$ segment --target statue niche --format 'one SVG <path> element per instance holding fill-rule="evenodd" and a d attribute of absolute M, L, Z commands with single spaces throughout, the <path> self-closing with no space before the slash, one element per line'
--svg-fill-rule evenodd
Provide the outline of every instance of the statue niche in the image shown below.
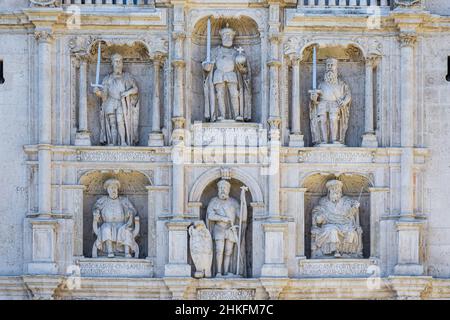
<path fill-rule="evenodd" d="M 248 17 L 234 18 L 218 17 L 220 18 L 211 17 L 208 24 L 208 18 L 201 19 L 194 28 L 192 46 L 192 107 L 192 121 L 220 122 L 225 120 L 243 122 L 257 122 L 261 118 L 260 111 L 253 107 L 262 100 L 258 84 L 261 80 L 260 73 L 260 39 L 256 23 Z"/>
<path fill-rule="evenodd" d="M 189 229 L 190 237 L 190 253 L 196 269 L 194 277 L 251 277 L 251 237 L 252 233 L 251 216 L 251 211 L 247 205 L 249 198 L 248 188 L 233 179 L 218 179 L 211 183 L 205 190 L 202 196 L 202 201 L 204 208 L 201 215 L 202 220 L 196 222 Z"/>
<path fill-rule="evenodd" d="M 300 69 L 301 128 L 306 128 L 302 131 L 305 141 L 305 145 L 314 146 L 339 146 L 360 147 L 360 140 L 365 131 L 364 123 L 365 111 L 365 61 L 362 51 L 354 45 L 345 46 L 333 44 L 321 44 L 316 46 L 316 58 L 314 59 L 314 45 L 305 48 L 301 54 Z"/>
<path fill-rule="evenodd" d="M 109 194 L 98 199 L 95 204 L 93 210 L 93 231 L 96 237 L 92 250 L 92 257 L 95 258 L 98 256 L 98 251 L 105 253 L 108 258 L 114 258 L 117 253 L 123 252 L 125 258 L 132 258 L 131 253 L 134 253 L 135 258 L 139 258 L 139 247 L 135 240 L 139 233 L 140 225 L 140 220 L 136 210 L 132 203 L 125 197 L 119 196 L 120 182 L 116 179 L 109 179 L 104 183 L 104 187 Z"/>
<path fill-rule="evenodd" d="M 307 177 L 301 185 L 307 189 L 304 202 L 305 224 L 304 228 L 305 254 L 308 258 L 317 259 L 356 258 L 369 258 L 371 254 L 370 197 L 369 188 L 371 184 L 368 178 L 362 175 L 349 173 L 339 175 L 323 173 L 316 173 Z"/>
<path fill-rule="evenodd" d="M 149 227 L 148 214 L 148 192 L 147 188 L 151 184 L 151 173 L 146 174 L 138 171 L 118 170 L 106 170 L 102 171 L 89 171 L 80 176 L 80 184 L 85 186 L 83 197 L 83 208 L 82 237 L 83 255 L 88 258 L 95 257 L 96 252 L 98 257 L 108 257 L 107 240 L 120 242 L 113 244 L 113 252 L 115 257 L 127 257 L 123 243 L 128 244 L 128 256 L 142 258 L 148 255 L 149 250 L 153 250 L 153 244 L 148 242 Z M 109 231 L 105 222 L 113 225 Z M 120 227 L 124 230 L 119 232 Z M 114 248 L 117 243 L 117 250 Z"/>
<path fill-rule="evenodd" d="M 142 43 L 136 42 L 131 45 L 110 43 L 102 40 L 91 46 L 90 51 L 88 82 L 91 88 L 88 93 L 87 99 L 88 103 L 88 126 L 92 134 L 92 144 L 110 146 L 129 146 L 146 145 L 148 136 L 151 130 L 150 123 L 151 112 L 149 107 L 151 103 L 153 86 L 146 86 L 154 81 L 153 77 L 154 71 L 152 65 L 152 61 L 146 48 Z"/>

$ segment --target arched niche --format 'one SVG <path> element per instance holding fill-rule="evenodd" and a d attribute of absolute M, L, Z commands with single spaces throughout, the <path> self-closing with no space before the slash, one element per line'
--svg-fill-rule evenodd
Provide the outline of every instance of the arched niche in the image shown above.
<path fill-rule="evenodd" d="M 116 170 L 112 171 L 108 170 L 102 171 L 95 170 L 84 173 L 79 180 L 79 184 L 85 186 L 83 197 L 83 257 L 92 257 L 92 248 L 95 238 L 92 227 L 93 219 L 92 209 L 96 201 L 101 197 L 108 194 L 103 188 L 104 182 L 111 178 L 119 179 L 121 186 L 119 190 L 119 195 L 127 197 L 135 207 L 140 220 L 140 229 L 137 241 L 140 251 L 139 258 L 146 258 L 149 250 L 148 245 L 148 192 L 146 187 L 151 185 L 151 177 L 141 172 L 129 170 Z"/>
<path fill-rule="evenodd" d="M 236 31 L 234 42 L 234 47 L 242 47 L 249 60 L 252 76 L 252 113 L 251 122 L 261 122 L 261 108 L 255 107 L 261 105 L 262 98 L 261 87 L 261 39 L 257 24 L 252 18 L 245 16 L 234 17 L 224 16 L 211 17 L 211 49 L 222 43 L 221 42 L 219 31 L 227 25 Z M 202 62 L 206 60 L 207 26 L 208 17 L 203 17 L 197 21 L 192 31 L 190 72 L 191 94 L 191 122 L 198 121 L 204 121 L 204 94 L 203 90 L 204 72 L 202 68 Z"/>
<path fill-rule="evenodd" d="M 252 277 L 254 268 L 254 250 L 256 246 L 260 247 L 261 243 L 254 243 L 255 235 L 253 220 L 256 215 L 261 215 L 261 212 L 264 208 L 263 195 L 259 185 L 249 174 L 238 168 L 213 168 L 203 173 L 196 181 L 191 189 L 189 196 L 189 204 L 197 210 L 195 213 L 201 220 L 205 221 L 207 207 L 211 199 L 216 196 L 218 191 L 217 186 L 217 182 L 224 177 L 230 182 L 231 186 L 230 196 L 240 201 L 241 186 L 246 186 L 250 189 L 246 193 L 247 210 L 248 214 L 246 236 L 245 240 L 247 251 L 246 257 L 247 267 L 247 277 Z"/>
<path fill-rule="evenodd" d="M 325 71 L 325 60 L 328 58 L 334 58 L 338 60 L 338 71 L 340 78 L 346 82 L 350 88 L 352 99 L 350 110 L 350 118 L 346 135 L 345 144 L 350 147 L 356 147 L 361 145 L 361 137 L 364 133 L 365 99 L 365 54 L 363 50 L 359 45 L 352 43 L 338 43 L 332 42 L 328 43 L 324 41 L 319 43 L 308 43 L 300 52 L 300 84 L 301 108 L 301 128 L 303 128 L 304 140 L 306 146 L 312 146 L 311 137 L 309 106 L 310 100 L 308 91 L 312 89 L 312 67 L 313 47 L 317 46 L 317 85 L 323 80 Z"/>
<path fill-rule="evenodd" d="M 101 99 L 94 94 L 91 84 L 96 84 L 97 57 L 98 45 L 101 42 L 100 84 L 105 77 L 112 72 L 111 60 L 111 56 L 116 53 L 122 55 L 124 64 L 123 71 L 131 74 L 136 81 L 139 91 L 140 110 L 139 117 L 139 146 L 148 146 L 148 135 L 151 131 L 151 107 L 154 94 L 153 77 L 154 72 L 153 63 L 147 45 L 141 41 L 136 41 L 122 42 L 118 40 L 104 40 L 102 39 L 91 44 L 87 50 L 88 56 L 88 64 L 87 77 L 88 85 L 87 102 L 88 106 L 87 111 L 88 127 L 91 132 L 91 137 L 92 145 L 100 145 L 100 113 Z M 160 83 L 163 83 L 163 72 L 161 72 Z"/>
<path fill-rule="evenodd" d="M 371 219 L 370 204 L 370 189 L 373 185 L 370 177 L 356 173 L 337 174 L 331 173 L 313 173 L 304 178 L 302 187 L 306 188 L 304 199 L 305 227 L 304 225 L 305 235 L 305 254 L 307 258 L 311 258 L 311 238 L 312 212 L 313 208 L 318 204 L 320 199 L 327 195 L 326 183 L 330 180 L 335 179 L 340 180 L 343 184 L 343 195 L 347 196 L 360 201 L 360 208 L 359 212 L 360 218 L 360 224 L 363 230 L 363 257 L 368 259 L 371 255 L 371 227 L 370 223 Z"/>

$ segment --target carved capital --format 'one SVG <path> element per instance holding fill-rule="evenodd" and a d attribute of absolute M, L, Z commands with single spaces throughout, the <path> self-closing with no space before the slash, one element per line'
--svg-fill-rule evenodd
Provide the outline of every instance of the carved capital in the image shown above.
<path fill-rule="evenodd" d="M 278 117 L 271 117 L 268 119 L 268 123 L 271 130 L 278 130 L 280 126 L 281 122 L 281 119 Z"/>
<path fill-rule="evenodd" d="M 35 37 L 38 42 L 51 42 L 53 39 L 53 35 L 51 31 L 47 30 L 38 30 L 40 31 L 35 31 Z"/>
<path fill-rule="evenodd" d="M 174 127 L 174 130 L 181 129 L 185 128 L 184 127 L 185 122 L 185 118 L 181 117 L 175 117 L 171 119 Z"/>
<path fill-rule="evenodd" d="M 152 54 L 150 58 L 152 59 L 154 64 L 157 65 L 162 66 L 164 64 L 166 57 L 167 59 L 167 54 L 166 54 L 162 52 L 154 52 L 156 53 Z"/>
<path fill-rule="evenodd" d="M 373 54 L 374 55 L 370 55 L 365 58 L 365 62 L 367 67 L 372 67 L 372 68 L 376 67 L 381 59 L 381 56 Z"/>
<path fill-rule="evenodd" d="M 400 33 L 399 38 L 400 43 L 401 47 L 414 47 L 415 44 L 417 40 L 417 35 L 413 33 Z"/>
<path fill-rule="evenodd" d="M 186 36 L 185 32 L 179 31 L 174 31 L 173 33 L 172 31 L 172 36 L 174 40 L 182 41 L 183 40 L 187 37 Z"/>

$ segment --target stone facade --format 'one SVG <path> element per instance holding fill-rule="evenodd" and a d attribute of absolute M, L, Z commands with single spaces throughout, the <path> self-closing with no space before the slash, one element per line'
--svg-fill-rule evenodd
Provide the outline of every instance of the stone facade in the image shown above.
<path fill-rule="evenodd" d="M 2 111 L 0 170 L 0 299 L 436 299 L 450 299 L 450 198 L 443 182 L 450 177 L 449 113 L 450 74 L 446 80 L 450 50 L 450 6 L 446 0 L 297 0 L 272 1 L 218 0 L 105 0 L 5 0 L 0 3 L 0 53 L 4 82 L 0 84 L 0 104 Z M 334 109 L 344 104 L 340 96 L 319 86 L 317 80 L 327 79 L 326 62 L 331 57 L 337 62 L 338 75 L 352 93 L 344 142 L 314 145 L 312 134 L 311 92 L 316 92 L 331 123 Z M 111 238 L 118 247 L 130 241 L 116 235 L 114 227 L 132 230 L 133 254 L 91 256 L 94 242 L 93 206 L 107 194 L 102 185 L 111 178 L 120 182 L 120 200 L 133 205 L 134 219 L 116 218 L 123 212 L 107 207 L 102 214 L 111 214 Z M 322 235 L 322 230 L 312 238 L 314 210 L 327 194 L 327 183 L 337 179 L 351 208 L 329 209 L 325 244 L 350 244 L 347 220 L 334 218 L 352 213 L 362 251 L 355 255 L 314 256 L 312 242 Z M 205 105 L 213 99 L 222 99 L 220 84 L 227 85 L 226 97 L 252 106 L 245 117 L 214 122 L 205 120 Z M 226 180 L 234 207 L 231 213 L 225 200 L 213 210 L 223 211 L 223 235 L 209 228 L 209 203 L 218 200 L 218 181 Z M 101 139 L 102 123 L 107 122 L 111 134 L 121 130 L 121 122 L 138 123 L 136 137 L 129 145 L 109 145 Z M 225 74 L 209 82 L 204 63 L 208 50 L 222 45 L 213 67 Z M 230 261 L 230 274 L 216 276 L 214 266 L 221 253 Z M 225 27 L 235 32 L 232 50 L 221 37 Z M 123 58 L 123 75 L 110 65 L 116 53 Z M 203 235 L 193 234 L 192 227 L 201 225 Z M 108 91 L 108 95 L 94 94 L 94 88 Z M 130 78 L 138 87 L 125 85 Z M 106 76 L 109 84 L 100 87 Z"/>

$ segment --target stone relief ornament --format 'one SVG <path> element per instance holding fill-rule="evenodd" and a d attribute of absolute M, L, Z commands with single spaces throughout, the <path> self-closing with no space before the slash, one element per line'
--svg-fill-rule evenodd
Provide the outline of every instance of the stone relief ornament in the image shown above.
<path fill-rule="evenodd" d="M 189 244 L 190 246 L 190 253 L 196 269 L 194 276 L 196 278 L 211 277 L 211 271 L 213 256 L 213 247 L 212 238 L 210 233 L 203 221 L 196 221 L 191 225 L 189 226 L 188 230 L 190 238 Z"/>
<path fill-rule="evenodd" d="M 331 180 L 326 183 L 326 187 L 328 192 L 327 196 L 320 199 L 319 204 L 313 208 L 312 215 L 311 244 L 312 258 L 362 258 L 362 231 L 359 221 L 359 209 L 360 205 L 359 201 L 350 198 L 342 195 L 342 191 L 343 183 L 338 180 Z"/>
<path fill-rule="evenodd" d="M 395 0 L 395 5 L 401 7 L 407 7 L 416 6 L 421 4 L 421 0 Z"/>
<path fill-rule="evenodd" d="M 233 47 L 233 42 L 236 32 L 227 26 L 226 28 L 221 29 L 220 34 L 223 44 L 218 46 L 211 51 L 209 47 L 211 42 L 208 40 L 207 59 L 201 64 L 205 73 L 204 87 L 205 107 L 205 120 L 213 122 L 228 119 L 232 119 L 238 121 L 251 121 L 251 101 L 252 97 L 251 76 L 251 67 L 242 47 L 237 48 Z M 210 30 L 207 37 L 210 39 Z"/>
<path fill-rule="evenodd" d="M 137 145 L 139 137 L 138 133 L 139 115 L 140 106 L 139 97 L 139 90 L 136 81 L 132 75 L 123 71 L 123 57 L 119 54 L 113 54 L 111 60 L 113 72 L 104 78 L 101 85 L 96 84 L 94 88 L 94 92 L 102 101 L 100 112 L 100 143 L 112 146 L 132 146 Z"/>
<path fill-rule="evenodd" d="M 319 85 L 317 90 L 310 90 L 310 118 L 312 138 L 314 145 L 327 145 L 331 142 L 334 146 L 343 146 L 345 142 L 345 137 L 348 126 L 350 106 L 351 104 L 351 93 L 348 85 L 338 76 L 338 61 L 333 58 L 326 59 L 326 69 L 324 79 Z"/>
<path fill-rule="evenodd" d="M 218 196 L 211 199 L 208 205 L 206 219 L 208 230 L 210 230 L 214 244 L 215 264 L 215 277 L 242 275 L 246 274 L 246 258 L 245 234 L 247 223 L 247 207 L 245 197 L 246 186 L 241 188 L 241 203 L 229 196 L 231 185 L 228 181 L 222 179 L 217 183 L 218 191 Z"/>
<path fill-rule="evenodd" d="M 60 4 L 60 1 L 54 0 L 30 0 L 31 4 L 38 6 L 55 6 Z"/>
<path fill-rule="evenodd" d="M 140 220 L 136 210 L 132 203 L 125 197 L 119 196 L 120 183 L 117 179 L 111 178 L 104 183 L 104 189 L 108 192 L 108 196 L 103 196 L 97 200 L 93 208 L 93 229 L 94 233 L 97 237 L 92 249 L 92 257 L 97 258 L 99 250 L 107 254 L 107 258 L 114 258 L 117 253 L 123 253 L 126 258 L 132 258 L 131 253 L 134 252 L 134 258 L 139 258 L 139 247 L 135 240 L 138 235 L 140 227 Z"/>

